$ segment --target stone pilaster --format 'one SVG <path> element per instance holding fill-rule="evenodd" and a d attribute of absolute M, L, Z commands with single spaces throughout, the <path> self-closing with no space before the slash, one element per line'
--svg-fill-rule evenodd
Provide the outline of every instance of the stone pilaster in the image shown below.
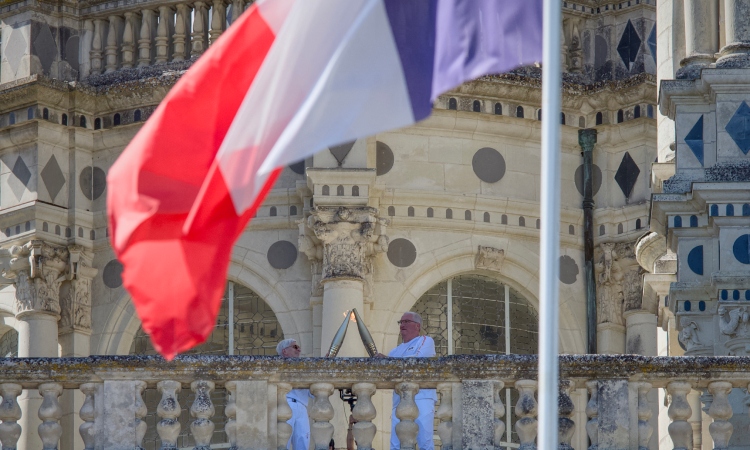
<path fill-rule="evenodd" d="M 387 219 L 378 218 L 378 209 L 367 206 L 316 206 L 306 220 L 300 224 L 299 248 L 313 263 L 313 284 L 312 293 L 314 297 L 322 290 L 323 300 L 321 344 L 321 353 L 326 353 L 333 335 L 343 319 L 345 312 L 353 308 L 363 311 L 365 297 L 369 296 L 372 279 L 372 257 L 379 253 L 387 251 L 389 242 L 386 233 Z M 358 341 L 346 340 L 339 354 L 343 356 L 355 356 L 364 355 L 363 348 Z"/>

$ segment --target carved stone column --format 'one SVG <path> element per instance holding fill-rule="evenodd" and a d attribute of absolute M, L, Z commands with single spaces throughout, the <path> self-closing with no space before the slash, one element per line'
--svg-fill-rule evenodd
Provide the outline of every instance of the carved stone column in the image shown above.
<path fill-rule="evenodd" d="M 725 0 L 724 5 L 726 45 L 720 51 L 721 56 L 717 62 L 717 67 L 750 67 L 750 24 L 748 24 L 747 18 L 750 11 L 750 0 Z"/>
<path fill-rule="evenodd" d="M 40 240 L 33 240 L 23 245 L 11 247 L 12 258 L 7 269 L 3 273 L 3 277 L 14 280 L 16 303 L 16 318 L 18 322 L 19 344 L 19 357 L 58 357 L 58 331 L 57 322 L 60 317 L 59 289 L 62 282 L 62 275 L 67 268 L 69 256 L 67 248 L 54 246 Z M 42 442 L 36 431 L 41 422 L 37 413 L 42 403 L 42 398 L 37 390 L 24 390 L 18 400 L 24 414 L 19 422 L 23 430 L 17 448 L 42 448 Z"/>
<path fill-rule="evenodd" d="M 334 333 L 338 328 L 346 312 L 354 307 L 363 312 L 365 292 L 372 275 L 372 256 L 388 250 L 388 240 L 386 233 L 387 220 L 379 218 L 377 209 L 365 206 L 317 206 L 312 210 L 300 235 L 300 249 L 314 261 L 320 261 L 320 278 L 323 288 L 321 347 L 322 354 L 327 351 Z M 344 340 L 339 356 L 365 356 L 364 348 L 357 339 Z M 313 290 L 316 290 L 314 274 L 313 279 Z"/>
<path fill-rule="evenodd" d="M 714 55 L 718 50 L 718 30 L 719 22 L 718 13 L 719 5 L 717 0 L 684 0 L 685 32 L 686 56 L 680 63 L 683 68 L 693 67 L 697 69 L 713 63 L 715 59 Z M 696 71 L 696 73 L 688 78 L 696 78 L 699 74 Z"/>

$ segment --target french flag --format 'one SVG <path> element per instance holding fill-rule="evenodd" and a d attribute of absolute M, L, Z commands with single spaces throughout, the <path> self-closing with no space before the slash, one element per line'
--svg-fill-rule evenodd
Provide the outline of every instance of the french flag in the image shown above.
<path fill-rule="evenodd" d="M 211 334 L 221 302 L 232 247 L 274 183 L 282 168 L 325 148 L 387 130 L 408 126 L 429 116 L 436 96 L 469 80 L 542 60 L 542 0 L 259 0 L 217 40 L 172 89 L 109 171 L 108 211 L 113 249 L 124 267 L 123 282 L 156 349 L 168 359 L 199 344 Z"/>

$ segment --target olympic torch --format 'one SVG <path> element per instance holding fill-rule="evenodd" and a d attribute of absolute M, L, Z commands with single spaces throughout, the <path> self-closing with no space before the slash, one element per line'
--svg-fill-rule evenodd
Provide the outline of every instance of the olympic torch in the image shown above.
<path fill-rule="evenodd" d="M 336 333 L 333 338 L 328 352 L 325 357 L 335 357 L 339 351 L 344 340 L 347 330 L 350 319 L 351 313 L 351 309 L 345 313 L 345 317 L 343 322 Z"/>
<path fill-rule="evenodd" d="M 377 349 L 373 339 L 370 333 L 361 317 L 358 312 L 354 307 L 353 311 L 357 325 L 360 336 L 363 344 L 370 357 L 372 357 L 377 354 Z"/>

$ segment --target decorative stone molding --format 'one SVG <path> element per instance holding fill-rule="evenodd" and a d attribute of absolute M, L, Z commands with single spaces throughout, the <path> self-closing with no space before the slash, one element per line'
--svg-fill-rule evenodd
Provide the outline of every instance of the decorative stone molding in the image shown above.
<path fill-rule="evenodd" d="M 613 323 L 619 325 L 624 325 L 623 312 L 642 309 L 643 305 L 642 294 L 642 276 L 644 272 L 636 260 L 634 247 L 633 243 L 626 242 L 624 243 L 601 243 L 597 249 L 595 260 L 595 269 L 597 277 L 597 323 Z"/>
<path fill-rule="evenodd" d="M 321 261 L 320 272 L 320 281 L 332 279 L 345 278 L 366 281 L 372 272 L 370 257 L 387 251 L 389 242 L 386 232 L 388 220 L 378 217 L 378 209 L 366 206 L 354 207 L 343 207 L 317 206 L 300 226 L 299 249 L 313 261 Z M 313 282 L 313 296 L 318 292 L 323 293 L 314 277 Z M 313 269 L 319 269 L 314 265 Z"/>
<path fill-rule="evenodd" d="M 69 284 L 62 289 L 60 295 L 61 310 L 60 329 L 61 333 L 73 330 L 91 332 L 91 289 L 92 281 L 98 272 L 92 265 L 93 256 L 80 245 L 72 245 L 67 248 L 70 254 L 68 273 Z"/>
<path fill-rule="evenodd" d="M 505 250 L 487 246 L 483 246 L 479 245 L 477 255 L 475 261 L 475 267 L 478 269 L 486 269 L 500 271 L 505 257 Z"/>
<path fill-rule="evenodd" d="M 21 246 L 13 246 L 10 251 L 12 257 L 8 267 L 3 272 L 3 277 L 14 280 L 16 291 L 16 301 L 17 315 L 31 311 L 43 312 L 55 315 L 60 315 L 61 310 L 60 306 L 59 289 L 64 278 L 60 276 L 68 266 L 69 252 L 67 248 L 52 245 L 40 240 L 33 240 Z"/>
<path fill-rule="evenodd" d="M 690 352 L 694 349 L 698 347 L 702 346 L 699 336 L 700 326 L 694 321 L 688 321 L 687 324 L 683 318 L 683 326 L 678 336 L 678 340 L 685 348 L 686 352 Z"/>

